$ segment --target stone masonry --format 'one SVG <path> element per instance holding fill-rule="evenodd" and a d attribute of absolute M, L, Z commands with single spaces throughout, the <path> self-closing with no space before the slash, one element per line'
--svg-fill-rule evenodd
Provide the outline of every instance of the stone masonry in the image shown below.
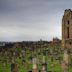
<path fill-rule="evenodd" d="M 72 10 L 70 9 L 66 9 L 63 16 L 62 21 L 62 46 L 65 48 L 72 48 Z"/>

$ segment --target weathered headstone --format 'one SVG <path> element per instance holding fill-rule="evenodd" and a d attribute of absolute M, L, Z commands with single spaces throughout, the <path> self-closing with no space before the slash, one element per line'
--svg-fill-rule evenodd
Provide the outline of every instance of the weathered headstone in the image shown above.
<path fill-rule="evenodd" d="M 46 58 L 47 57 L 43 56 L 43 60 L 42 67 L 42 72 L 47 72 L 47 67 Z"/>
<path fill-rule="evenodd" d="M 68 72 L 68 58 L 67 49 L 66 51 L 65 49 L 64 54 L 62 65 L 62 72 Z"/>
<path fill-rule="evenodd" d="M 33 58 L 33 68 L 32 72 L 39 72 L 37 66 L 37 58 Z"/>

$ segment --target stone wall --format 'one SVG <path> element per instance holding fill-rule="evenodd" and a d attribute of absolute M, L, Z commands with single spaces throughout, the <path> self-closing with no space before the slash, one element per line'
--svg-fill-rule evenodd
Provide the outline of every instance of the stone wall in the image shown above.
<path fill-rule="evenodd" d="M 72 48 L 72 40 L 71 42 L 72 38 L 72 13 L 71 9 L 66 9 L 63 16 L 62 21 L 62 44 L 64 48 Z"/>

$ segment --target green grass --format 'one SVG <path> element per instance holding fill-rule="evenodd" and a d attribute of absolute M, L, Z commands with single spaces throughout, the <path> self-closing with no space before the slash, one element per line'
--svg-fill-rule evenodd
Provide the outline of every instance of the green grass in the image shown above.
<path fill-rule="evenodd" d="M 26 50 L 26 53 L 24 59 L 25 59 L 25 63 L 23 65 L 22 63 L 22 59 L 24 58 L 19 59 L 19 55 L 15 60 L 18 65 L 18 71 L 21 72 L 29 72 L 27 71 L 32 70 L 32 66 L 33 66 L 31 62 L 30 63 L 29 58 L 31 55 L 32 53 L 32 56 L 36 55 L 36 56 L 40 61 L 41 63 L 38 64 L 38 69 L 41 70 L 42 68 L 42 64 L 41 66 L 43 55 L 42 51 L 43 52 L 44 49 L 41 49 L 42 52 L 41 52 L 39 56 L 38 53 L 40 52 L 40 48 L 38 51 L 35 51 L 31 53 L 29 50 Z M 48 72 L 49 71 L 62 72 L 62 69 L 60 64 L 59 61 L 54 59 L 55 60 L 51 61 L 51 56 L 48 54 L 46 54 L 47 68 Z M 0 54 L 0 61 L 1 59 L 0 64 L 0 72 L 10 72 L 10 67 L 11 63 L 9 62 L 8 61 L 6 66 L 3 66 L 3 62 L 6 62 L 3 60 L 7 60 L 5 61 L 9 60 L 8 55 L 7 56 L 5 55 Z M 54 48 L 58 51 L 60 50 L 56 48 L 56 46 L 54 47 L 49 45 L 49 49 L 53 51 L 54 49 Z M 20 52 L 22 50 L 18 48 L 18 49 L 16 49 L 16 50 L 12 49 L 12 51 L 16 51 L 17 53 L 17 51 L 18 50 L 18 51 L 20 54 L 19 50 Z M 57 54 L 61 57 L 61 60 L 63 56 L 62 52 L 61 54 Z M 70 66 L 69 68 L 69 72 L 72 72 L 72 68 Z M 61 47 L 59 47 L 59 48 L 60 48 Z M 58 47 L 58 46 L 57 46 L 57 47 Z"/>

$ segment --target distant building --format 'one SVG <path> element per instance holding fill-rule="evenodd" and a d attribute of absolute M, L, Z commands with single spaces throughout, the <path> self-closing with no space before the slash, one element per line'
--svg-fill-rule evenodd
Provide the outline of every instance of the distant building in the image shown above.
<path fill-rule="evenodd" d="M 70 9 L 66 9 L 64 12 L 64 14 L 62 20 L 62 46 L 65 48 L 72 48 L 72 10 Z"/>
<path fill-rule="evenodd" d="M 57 44 L 61 43 L 61 40 L 56 37 L 52 39 L 54 40 L 52 42 L 53 44 Z"/>

